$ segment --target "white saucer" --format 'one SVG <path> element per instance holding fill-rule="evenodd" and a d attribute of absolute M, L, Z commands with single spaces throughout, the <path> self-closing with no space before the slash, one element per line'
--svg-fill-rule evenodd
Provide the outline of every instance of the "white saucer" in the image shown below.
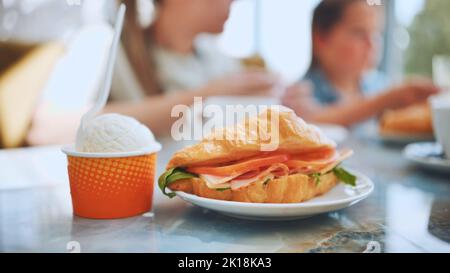
<path fill-rule="evenodd" d="M 379 132 L 378 136 L 380 140 L 384 142 L 402 145 L 411 144 L 409 143 L 428 141 L 433 141 L 435 137 L 431 134 L 403 134 L 399 133 L 381 134 Z"/>
<path fill-rule="evenodd" d="M 243 202 L 224 201 L 206 198 L 182 192 L 175 192 L 178 196 L 187 202 L 191 203 L 200 207 L 209 209 L 233 217 L 254 220 L 272 220 L 270 221 L 300 219 L 345 208 L 353 205 L 369 196 L 374 188 L 373 182 L 367 177 L 358 172 L 350 171 L 357 176 L 357 186 L 353 188 L 342 183 L 339 184 L 326 194 L 302 203 L 280 204 L 243 203 Z"/>
<path fill-rule="evenodd" d="M 428 169 L 442 172 L 446 172 L 450 173 L 450 159 L 444 158 L 442 148 L 440 144 L 433 142 L 423 142 L 421 143 L 416 143 L 410 144 L 404 148 L 403 154 L 407 159 L 416 164 L 420 166 Z"/>

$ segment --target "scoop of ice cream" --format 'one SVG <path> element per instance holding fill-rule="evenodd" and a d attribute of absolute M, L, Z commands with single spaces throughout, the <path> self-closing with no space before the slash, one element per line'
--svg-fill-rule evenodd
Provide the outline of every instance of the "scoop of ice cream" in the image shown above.
<path fill-rule="evenodd" d="M 79 128 L 76 143 L 76 150 L 80 152 L 97 153 L 106 153 L 127 152 L 142 151 L 152 149 L 158 149 L 159 143 L 155 141 L 153 133 L 145 126 L 133 118 L 127 116 L 116 114 L 103 114 L 92 119 L 85 124 L 83 129 Z"/>

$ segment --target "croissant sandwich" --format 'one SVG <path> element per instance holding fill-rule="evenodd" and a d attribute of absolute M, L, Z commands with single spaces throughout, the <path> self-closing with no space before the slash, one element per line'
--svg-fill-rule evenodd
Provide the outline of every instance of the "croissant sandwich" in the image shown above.
<path fill-rule="evenodd" d="M 409 107 L 397 110 L 389 110 L 383 114 L 380 120 L 379 131 L 381 135 L 402 134 L 408 135 L 409 134 L 418 134 L 431 135 L 433 134 L 432 119 L 432 112 L 429 105 L 427 103 L 423 103 L 410 106 Z"/>
<path fill-rule="evenodd" d="M 185 148 L 175 153 L 166 167 L 167 171 L 160 176 L 158 183 L 163 193 L 172 198 L 177 190 L 207 198 L 230 201 L 260 203 L 294 203 L 306 201 L 329 191 L 340 181 L 354 186 L 357 178 L 339 166 L 342 161 L 352 155 L 352 150 L 344 150 L 338 151 L 334 142 L 323 135 L 319 129 L 306 123 L 291 110 L 284 108 L 278 109 L 270 108 L 257 116 L 250 118 L 246 118 L 239 124 L 215 131 L 199 143 Z M 264 145 L 271 139 L 266 136 L 267 128 L 277 128 L 277 145 L 275 150 L 269 150 L 263 149 Z M 274 115 L 279 118 L 274 119 Z"/>

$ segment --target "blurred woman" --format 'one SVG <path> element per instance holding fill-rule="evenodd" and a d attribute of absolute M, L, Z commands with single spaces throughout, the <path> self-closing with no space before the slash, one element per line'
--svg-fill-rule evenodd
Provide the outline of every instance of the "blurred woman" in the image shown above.
<path fill-rule="evenodd" d="M 267 95 L 278 82 L 277 77 L 262 71 L 243 71 L 238 62 L 224 55 L 217 49 L 211 36 L 222 32 L 230 11 L 232 0 L 154 0 L 156 7 L 156 16 L 150 27 L 142 27 L 139 21 L 137 0 L 123 0 L 127 7 L 126 19 L 122 36 L 122 47 L 118 53 L 110 100 L 103 112 L 115 112 L 131 116 L 150 127 L 157 136 L 169 134 L 172 123 L 177 119 L 171 117 L 171 111 L 174 105 L 192 105 L 195 96 L 205 98 L 210 96 L 225 95 L 235 96 L 242 95 Z M 27 139 L 29 145 L 36 145 L 73 142 L 82 111 L 70 116 L 58 117 L 36 114 Z M 64 134 L 59 133 L 57 128 L 63 128 Z M 64 124 L 58 124 L 57 120 L 61 120 Z"/>
<path fill-rule="evenodd" d="M 113 86 L 112 95 L 113 102 L 106 107 L 105 112 L 118 112 L 136 117 L 158 133 L 167 132 L 172 123 L 170 112 L 173 106 L 177 104 L 191 105 L 195 96 L 207 97 L 217 95 L 267 95 L 278 81 L 275 76 L 261 71 L 245 71 L 241 69 L 239 62 L 224 55 L 217 48 L 210 34 L 218 34 L 222 32 L 230 11 L 232 0 L 155 0 L 156 16 L 152 24 L 147 28 L 142 28 L 139 23 L 136 0 L 123 0 L 127 7 L 127 13 L 123 39 L 126 55 L 118 64 L 119 70 L 129 66 L 137 80 L 139 88 L 131 88 L 125 84 L 129 79 L 125 78 L 131 73 L 116 73 L 115 82 Z"/>
<path fill-rule="evenodd" d="M 383 75 L 375 70 L 381 54 L 382 35 L 384 27 L 384 14 L 382 8 L 368 5 L 365 0 L 323 0 L 314 10 L 312 26 L 312 62 L 309 70 L 304 78 L 305 82 L 291 87 L 286 93 L 283 99 L 283 103 L 292 108 L 301 116 L 308 120 L 323 123 L 334 123 L 349 126 L 367 119 L 379 114 L 385 109 L 403 107 L 422 101 L 439 90 L 429 80 L 419 79 L 393 87 L 388 87 L 388 82 Z"/>

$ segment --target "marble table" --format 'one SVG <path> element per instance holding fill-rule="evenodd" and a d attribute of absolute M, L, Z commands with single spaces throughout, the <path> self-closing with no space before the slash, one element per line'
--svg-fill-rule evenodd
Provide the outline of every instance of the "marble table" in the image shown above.
<path fill-rule="evenodd" d="M 73 216 L 66 167 L 66 159 L 57 146 L 0 151 L 0 252 L 67 252 L 80 250 L 84 252 L 362 252 L 366 250 L 386 252 L 450 252 L 450 175 L 431 173 L 412 166 L 401 155 L 402 146 L 387 145 L 354 131 L 343 145 L 353 148 L 356 152 L 346 165 L 368 175 L 376 184 L 375 190 L 369 198 L 347 209 L 301 220 L 280 222 L 258 222 L 231 218 L 187 204 L 177 198 L 170 200 L 155 189 L 154 216 L 146 215 L 120 220 L 90 220 Z M 158 174 L 162 173 L 163 167 L 173 152 L 184 144 L 162 139 L 164 150 L 158 156 Z"/>

